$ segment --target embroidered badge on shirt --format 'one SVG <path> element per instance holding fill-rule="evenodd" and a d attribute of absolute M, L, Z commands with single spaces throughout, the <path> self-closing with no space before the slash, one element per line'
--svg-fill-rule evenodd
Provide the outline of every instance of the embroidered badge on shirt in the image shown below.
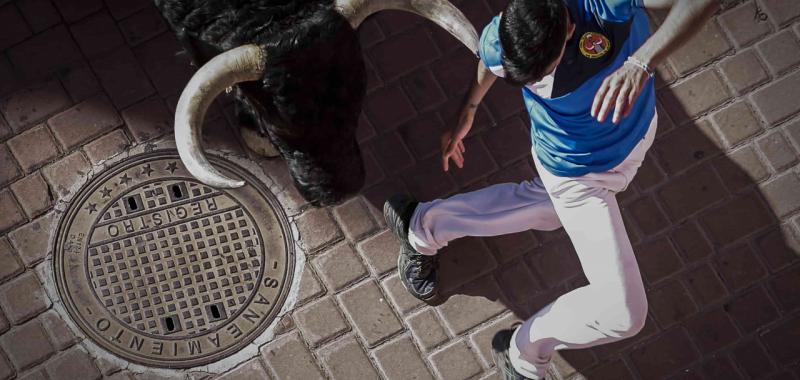
<path fill-rule="evenodd" d="M 588 32 L 583 34 L 579 42 L 579 49 L 584 56 L 588 58 L 599 58 L 607 54 L 611 47 L 611 43 L 607 37 L 601 34 L 594 32 Z"/>

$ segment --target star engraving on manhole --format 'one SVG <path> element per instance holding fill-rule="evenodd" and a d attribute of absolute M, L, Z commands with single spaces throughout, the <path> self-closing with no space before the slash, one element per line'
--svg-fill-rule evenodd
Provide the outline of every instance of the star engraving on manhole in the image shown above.
<path fill-rule="evenodd" d="M 122 185 L 127 185 L 131 180 L 131 179 L 126 172 L 123 176 L 119 177 L 121 186 Z"/>
<path fill-rule="evenodd" d="M 84 209 L 86 210 L 91 214 L 95 212 L 97 212 L 97 204 L 93 203 L 90 202 Z"/>
<path fill-rule="evenodd" d="M 110 198 L 110 194 L 112 191 L 106 187 L 105 188 L 105 185 L 103 189 L 99 190 L 101 194 L 102 198 Z"/>
<path fill-rule="evenodd" d="M 151 175 L 154 170 L 152 169 L 150 164 L 146 164 L 142 169 L 142 170 L 141 174 L 146 175 L 149 177 L 151 176 Z"/>
<path fill-rule="evenodd" d="M 176 162 L 170 162 L 165 169 L 169 171 L 172 175 L 177 170 L 177 166 Z"/>

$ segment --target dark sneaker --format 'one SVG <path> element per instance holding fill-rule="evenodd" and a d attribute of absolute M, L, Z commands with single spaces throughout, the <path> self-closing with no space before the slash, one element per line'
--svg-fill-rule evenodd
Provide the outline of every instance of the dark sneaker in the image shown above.
<path fill-rule="evenodd" d="M 507 380 L 530 380 L 518 373 L 513 367 L 509 355 L 509 351 L 511 340 L 515 329 L 505 329 L 497 332 L 494 336 L 492 342 L 492 356 L 502 379 Z"/>
<path fill-rule="evenodd" d="M 438 263 L 438 256 L 430 256 L 419 253 L 411 246 L 408 240 L 408 230 L 411 218 L 417 206 L 418 202 L 403 194 L 396 194 L 384 203 L 383 212 L 387 225 L 401 242 L 401 247 L 397 265 L 401 281 L 405 288 L 415 297 L 424 301 L 430 300 L 436 297 L 438 292 L 438 277 L 437 273 Z"/>

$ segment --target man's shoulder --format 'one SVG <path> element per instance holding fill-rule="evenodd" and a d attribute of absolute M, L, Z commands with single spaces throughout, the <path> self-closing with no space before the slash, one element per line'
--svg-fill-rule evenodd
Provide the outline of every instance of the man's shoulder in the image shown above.
<path fill-rule="evenodd" d="M 591 14 L 604 21 L 615 23 L 620 23 L 628 21 L 633 15 L 638 8 L 643 8 L 643 0 L 572 0 L 587 13 Z"/>

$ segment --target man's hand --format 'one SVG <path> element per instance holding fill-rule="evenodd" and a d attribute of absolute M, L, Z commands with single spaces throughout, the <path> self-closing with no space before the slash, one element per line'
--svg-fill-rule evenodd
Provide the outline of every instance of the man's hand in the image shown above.
<path fill-rule="evenodd" d="M 452 160 L 459 168 L 463 168 L 465 147 L 464 148 L 463 140 L 471 129 L 474 118 L 468 111 L 460 117 L 458 126 L 452 130 L 443 133 L 441 139 L 442 157 L 443 171 L 449 171 L 449 161 Z"/>
<path fill-rule="evenodd" d="M 625 64 L 604 79 L 594 99 L 591 110 L 591 116 L 595 118 L 600 122 L 603 122 L 613 107 L 614 111 L 612 121 L 615 124 L 619 123 L 622 117 L 627 117 L 632 109 L 637 99 L 649 78 L 648 74 L 641 68 L 634 65 Z"/>

